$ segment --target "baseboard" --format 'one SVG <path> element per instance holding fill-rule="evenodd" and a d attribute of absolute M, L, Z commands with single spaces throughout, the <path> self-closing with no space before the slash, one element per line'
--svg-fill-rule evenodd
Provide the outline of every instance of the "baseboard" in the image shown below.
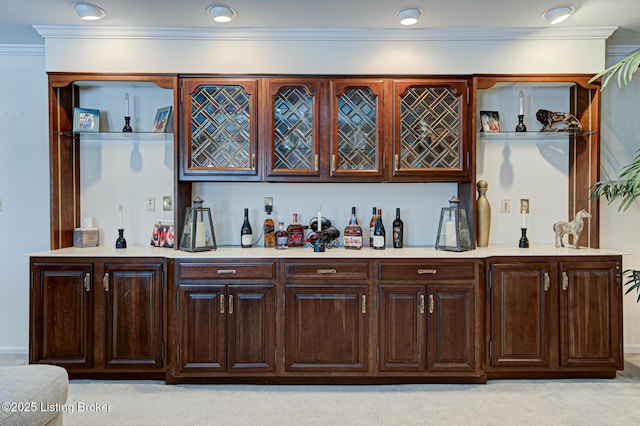
<path fill-rule="evenodd" d="M 631 345 L 625 345 L 624 348 L 624 353 L 625 355 L 630 354 L 628 355 L 635 354 L 640 354 L 640 344 L 635 344 Z"/>
<path fill-rule="evenodd" d="M 28 354 L 28 347 L 14 347 L 0 346 L 0 355 L 24 355 Z"/>

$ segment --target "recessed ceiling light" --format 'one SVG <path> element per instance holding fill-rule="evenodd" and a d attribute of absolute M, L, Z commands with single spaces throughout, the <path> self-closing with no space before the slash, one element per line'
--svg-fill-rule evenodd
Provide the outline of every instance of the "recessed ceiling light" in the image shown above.
<path fill-rule="evenodd" d="M 406 9 L 397 12 L 396 17 L 401 25 L 408 26 L 416 24 L 419 20 L 421 18 L 422 12 L 420 9 L 414 8 Z"/>
<path fill-rule="evenodd" d="M 84 20 L 98 20 L 103 18 L 106 16 L 106 12 L 101 8 L 95 5 L 87 3 L 76 3 L 74 6 L 79 17 Z"/>
<path fill-rule="evenodd" d="M 544 19 L 551 25 L 557 24 L 564 21 L 570 17 L 574 12 L 576 8 L 572 5 L 567 5 L 550 9 L 543 12 L 542 17 Z"/>
<path fill-rule="evenodd" d="M 212 5 L 207 8 L 207 12 L 213 17 L 214 21 L 221 23 L 226 23 L 231 21 L 237 16 L 237 12 L 232 8 L 226 6 L 220 5 Z"/>

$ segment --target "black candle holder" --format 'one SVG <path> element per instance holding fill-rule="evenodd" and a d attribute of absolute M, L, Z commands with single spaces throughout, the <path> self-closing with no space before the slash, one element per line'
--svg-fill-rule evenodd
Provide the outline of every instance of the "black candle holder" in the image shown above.
<path fill-rule="evenodd" d="M 519 248 L 529 248 L 529 242 L 526 235 L 527 228 L 521 228 L 521 238 L 519 241 Z"/>
<path fill-rule="evenodd" d="M 124 117 L 125 123 L 125 124 L 122 131 L 123 132 L 125 133 L 132 132 L 132 128 L 130 125 L 130 121 L 131 117 L 127 116 Z"/>
<path fill-rule="evenodd" d="M 116 241 L 115 245 L 116 249 L 126 249 L 127 247 L 126 239 L 124 237 L 124 228 L 119 228 L 118 231 L 119 235 Z"/>
<path fill-rule="evenodd" d="M 526 127 L 523 121 L 524 117 L 524 115 L 518 115 L 518 123 L 515 130 L 517 132 L 527 132 Z"/>

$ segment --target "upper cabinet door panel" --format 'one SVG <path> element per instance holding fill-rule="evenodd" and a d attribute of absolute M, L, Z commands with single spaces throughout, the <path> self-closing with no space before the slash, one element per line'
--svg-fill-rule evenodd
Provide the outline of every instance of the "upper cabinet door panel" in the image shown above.
<path fill-rule="evenodd" d="M 330 112 L 331 132 L 330 177 L 357 177 L 361 180 L 372 178 L 378 179 L 383 176 L 383 149 L 384 131 L 382 118 L 383 114 L 383 92 L 384 84 L 382 79 L 354 79 L 350 80 L 331 80 L 330 85 Z"/>
<path fill-rule="evenodd" d="M 184 177 L 192 177 L 196 179 L 227 180 L 258 180 L 257 123 L 258 112 L 257 79 L 183 79 L 182 84 L 182 111 L 183 123 L 182 146 L 182 173 Z"/>
<path fill-rule="evenodd" d="M 393 179 L 402 178 L 439 178 L 443 180 L 465 178 L 468 169 L 467 158 L 467 132 L 466 128 L 468 101 L 468 81 L 461 80 L 393 80 L 393 146 L 392 167 Z"/>
<path fill-rule="evenodd" d="M 307 80 L 271 79 L 265 81 L 266 91 L 266 98 L 264 108 L 265 125 L 262 132 L 265 141 L 266 161 L 266 176 L 270 178 L 281 176 L 297 176 L 316 177 L 320 175 L 320 117 L 321 85 L 318 80 Z"/>

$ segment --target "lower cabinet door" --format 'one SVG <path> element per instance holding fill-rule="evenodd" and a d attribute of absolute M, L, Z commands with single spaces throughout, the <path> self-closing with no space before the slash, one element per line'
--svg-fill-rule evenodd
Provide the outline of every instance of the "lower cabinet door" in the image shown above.
<path fill-rule="evenodd" d="M 163 291 L 162 287 L 163 273 L 162 264 L 134 264 L 106 263 L 104 267 L 104 274 L 101 287 L 95 290 L 103 292 L 105 337 L 104 350 L 104 363 L 106 367 L 129 368 L 158 368 L 163 366 L 163 341 L 162 310 Z"/>
<path fill-rule="evenodd" d="M 400 371 L 405 372 L 424 372 L 426 368 L 426 327 L 425 286 L 419 285 L 392 285 L 380 284 L 378 288 L 379 292 L 379 345 L 378 349 L 379 369 L 382 372 Z"/>
<path fill-rule="evenodd" d="M 368 350 L 367 327 L 367 285 L 326 285 L 286 284 L 285 327 L 285 371 L 330 372 L 363 372 L 368 370 L 367 354 Z"/>
<path fill-rule="evenodd" d="M 179 348 L 177 352 L 177 359 L 178 367 L 181 372 L 226 372 L 226 317 L 225 286 L 210 284 L 188 284 L 178 283 L 178 297 L 179 309 L 178 318 Z"/>
<path fill-rule="evenodd" d="M 41 263 L 33 263 L 32 268 L 32 276 L 30 333 L 31 337 L 30 362 L 54 364 L 70 368 L 89 368 L 93 366 L 93 267 L 93 263 L 61 263 L 57 264 Z"/>
<path fill-rule="evenodd" d="M 561 325 L 560 333 L 561 347 L 561 366 L 586 367 L 608 366 L 616 367 L 620 365 L 621 351 L 620 347 L 621 333 L 620 314 L 618 308 L 621 304 L 618 288 L 618 262 L 560 262 L 559 269 L 562 284 L 560 289 Z"/>
<path fill-rule="evenodd" d="M 448 371 L 465 372 L 474 371 L 475 365 L 474 330 L 474 318 L 475 314 L 474 303 L 474 283 L 467 284 L 437 284 L 428 286 L 428 362 L 427 367 L 430 372 Z"/>
<path fill-rule="evenodd" d="M 549 367 L 550 361 L 549 301 L 550 283 L 548 263 L 520 263 L 496 263 L 491 265 L 492 284 L 489 298 L 491 308 L 490 321 L 491 325 L 490 360 L 492 366 L 527 367 Z"/>
<path fill-rule="evenodd" d="M 229 372 L 266 372 L 275 371 L 275 330 L 276 326 L 275 317 L 275 285 L 229 285 L 227 292 L 228 303 L 227 316 L 227 326 L 228 368 Z"/>

